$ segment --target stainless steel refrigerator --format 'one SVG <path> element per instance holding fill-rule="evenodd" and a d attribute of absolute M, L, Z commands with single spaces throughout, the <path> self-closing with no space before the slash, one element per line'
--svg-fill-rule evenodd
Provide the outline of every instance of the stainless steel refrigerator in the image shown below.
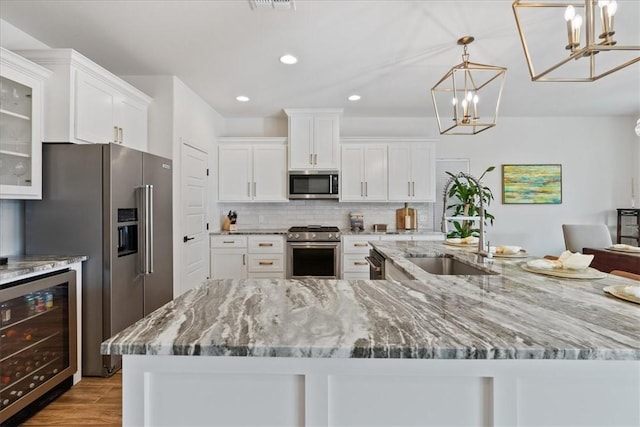
<path fill-rule="evenodd" d="M 82 373 L 89 376 L 110 376 L 121 367 L 121 358 L 117 356 L 101 356 L 100 345 L 103 340 L 119 332 L 172 299 L 173 293 L 172 216 L 172 164 L 171 160 L 114 144 L 103 145 L 43 144 L 43 196 L 42 201 L 25 201 L 25 255 L 64 254 L 89 256 L 83 267 L 82 287 Z"/>

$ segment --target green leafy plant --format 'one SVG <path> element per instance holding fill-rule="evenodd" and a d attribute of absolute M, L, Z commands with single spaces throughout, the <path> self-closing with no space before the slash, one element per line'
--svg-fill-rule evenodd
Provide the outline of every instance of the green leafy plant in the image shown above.
<path fill-rule="evenodd" d="M 496 168 L 493 166 L 489 166 L 478 179 L 480 186 L 466 177 L 457 175 L 450 172 L 446 172 L 453 180 L 447 195 L 449 200 L 458 201 L 447 206 L 446 211 L 453 209 L 453 213 L 447 216 L 479 216 L 480 200 L 482 199 L 484 210 L 485 226 L 488 220 L 492 226 L 495 218 L 486 209 L 494 198 L 492 191 L 489 187 L 482 185 L 482 180 L 485 175 Z M 452 221 L 454 229 L 447 234 L 448 238 L 456 237 L 463 238 L 471 236 L 479 236 L 480 231 L 478 221 L 461 220 L 463 221 Z"/>

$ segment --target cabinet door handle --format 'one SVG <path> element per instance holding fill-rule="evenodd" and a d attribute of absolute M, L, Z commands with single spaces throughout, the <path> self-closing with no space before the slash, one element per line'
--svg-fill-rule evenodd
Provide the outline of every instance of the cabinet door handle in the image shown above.
<path fill-rule="evenodd" d="M 258 247 L 272 247 L 273 245 L 273 243 L 259 243 Z"/>
<path fill-rule="evenodd" d="M 368 262 L 364 261 L 354 261 L 354 265 L 368 265 Z"/>
<path fill-rule="evenodd" d="M 365 197 L 368 197 L 368 182 L 365 181 Z"/>
<path fill-rule="evenodd" d="M 357 247 L 366 247 L 369 245 L 366 243 L 355 243 L 354 246 Z"/>
<path fill-rule="evenodd" d="M 410 195 L 415 196 L 415 183 L 416 182 L 412 181 L 412 194 Z"/>
<path fill-rule="evenodd" d="M 272 261 L 259 261 L 259 265 L 272 265 L 275 263 Z"/>
<path fill-rule="evenodd" d="M 243 254 L 242 261 L 242 265 L 246 265 L 246 254 Z"/>
<path fill-rule="evenodd" d="M 314 154 L 314 165 L 317 165 L 317 154 L 318 153 Z"/>
<path fill-rule="evenodd" d="M 362 185 L 360 185 L 361 191 L 361 196 L 362 198 L 364 194 L 363 187 L 363 182 L 359 183 Z"/>
<path fill-rule="evenodd" d="M 223 241 L 223 244 L 231 244 L 235 243 L 235 241 Z"/>
<path fill-rule="evenodd" d="M 117 143 L 118 141 L 118 127 L 116 126 L 114 126 L 114 141 L 112 142 Z"/>
<path fill-rule="evenodd" d="M 123 144 L 123 128 L 118 128 L 118 137 L 119 143 Z"/>
<path fill-rule="evenodd" d="M 185 243 L 191 240 L 193 240 L 196 238 L 194 237 L 189 237 L 185 235 L 184 237 L 183 235 L 183 242 Z"/>
<path fill-rule="evenodd" d="M 313 154 L 310 154 L 309 157 L 309 162 L 312 166 L 313 164 Z"/>
<path fill-rule="evenodd" d="M 247 193 L 248 197 L 251 197 L 251 183 L 249 182 L 247 182 Z"/>
<path fill-rule="evenodd" d="M 411 196 L 411 182 L 408 182 L 408 196 Z"/>

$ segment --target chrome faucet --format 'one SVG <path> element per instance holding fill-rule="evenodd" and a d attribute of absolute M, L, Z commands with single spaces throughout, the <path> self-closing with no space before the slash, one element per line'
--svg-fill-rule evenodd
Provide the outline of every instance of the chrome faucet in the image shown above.
<path fill-rule="evenodd" d="M 473 176 L 464 172 L 461 172 L 456 175 L 451 177 L 446 184 L 443 191 L 443 211 L 441 223 L 441 231 L 446 234 L 446 217 L 447 203 L 449 188 L 456 179 L 463 178 L 473 182 L 478 188 L 482 188 L 479 180 Z M 484 251 L 484 207 L 482 194 L 480 194 L 480 205 L 478 209 L 479 217 L 479 230 L 478 255 Z"/>

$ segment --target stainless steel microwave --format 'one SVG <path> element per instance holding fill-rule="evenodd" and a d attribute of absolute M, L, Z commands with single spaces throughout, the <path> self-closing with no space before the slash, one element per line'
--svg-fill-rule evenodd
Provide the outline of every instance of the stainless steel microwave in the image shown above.
<path fill-rule="evenodd" d="M 337 171 L 304 170 L 306 171 L 289 171 L 288 176 L 288 199 L 339 199 L 339 175 Z"/>

